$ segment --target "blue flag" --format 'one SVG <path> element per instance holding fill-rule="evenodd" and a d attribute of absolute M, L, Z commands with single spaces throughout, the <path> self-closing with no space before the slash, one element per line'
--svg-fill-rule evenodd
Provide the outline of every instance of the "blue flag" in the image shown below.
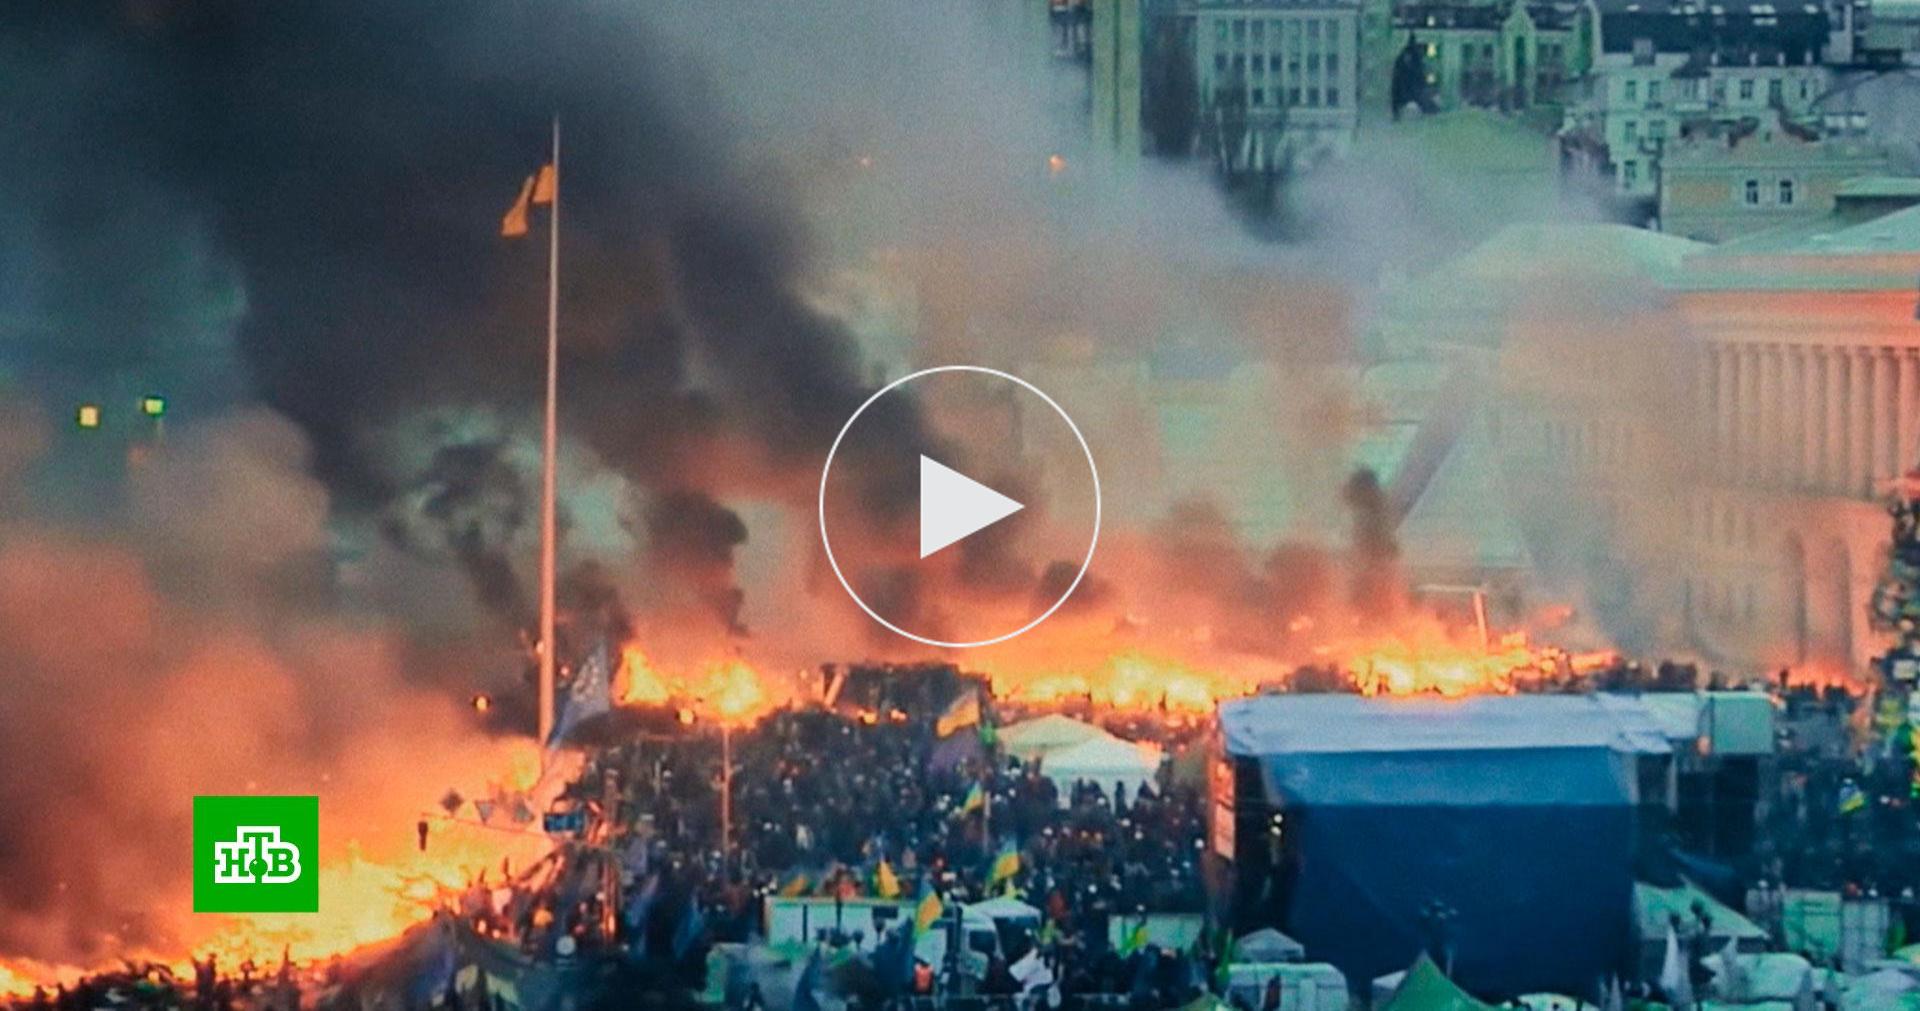
<path fill-rule="evenodd" d="M 791 1004 L 792 1011 L 824 1011 L 815 994 L 815 990 L 819 987 L 822 975 L 820 954 L 816 948 L 800 975 Z"/>
<path fill-rule="evenodd" d="M 548 746 L 562 745 L 580 724 L 611 709 L 611 662 L 608 644 L 603 637 L 597 644 L 585 663 L 577 670 L 565 694 L 558 702 L 559 711 Z"/>

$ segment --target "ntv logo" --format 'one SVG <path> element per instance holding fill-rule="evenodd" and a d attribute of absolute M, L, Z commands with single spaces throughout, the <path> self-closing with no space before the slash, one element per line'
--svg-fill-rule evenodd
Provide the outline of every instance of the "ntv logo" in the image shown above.
<path fill-rule="evenodd" d="M 279 827 L 269 826 L 243 826 L 238 829 L 238 836 L 234 841 L 214 843 L 215 861 L 214 881 L 219 884 L 284 884 L 298 880 L 302 872 L 299 850 L 295 845 L 281 842 Z"/>
<path fill-rule="evenodd" d="M 193 851 L 194 907 L 195 912 L 315 912 L 318 908 L 318 798 L 310 796 L 200 796 L 193 799 Z"/>

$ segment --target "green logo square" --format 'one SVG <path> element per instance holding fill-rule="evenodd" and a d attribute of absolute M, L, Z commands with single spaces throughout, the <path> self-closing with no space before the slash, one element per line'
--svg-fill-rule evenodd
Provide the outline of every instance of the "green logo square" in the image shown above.
<path fill-rule="evenodd" d="M 318 912 L 318 798 L 314 796 L 195 796 L 193 803 L 193 907 L 195 912 Z"/>

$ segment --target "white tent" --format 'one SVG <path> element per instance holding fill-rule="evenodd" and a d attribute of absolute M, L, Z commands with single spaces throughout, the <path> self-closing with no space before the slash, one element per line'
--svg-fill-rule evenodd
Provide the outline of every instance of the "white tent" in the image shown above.
<path fill-rule="evenodd" d="M 1301 943 L 1270 927 L 1254 931 L 1239 938 L 1232 947 L 1233 961 L 1248 963 L 1276 963 L 1297 962 L 1303 959 L 1305 950 Z"/>
<path fill-rule="evenodd" d="M 1806 959 L 1796 954 L 1775 952 L 1745 954 L 1736 952 L 1730 976 L 1726 953 L 1722 951 L 1703 958 L 1702 963 L 1714 973 L 1716 988 L 1722 991 L 1724 1000 L 1743 1003 L 1776 1001 L 1791 1002 L 1804 990 L 1818 990 L 1818 981 L 1812 978 L 1813 968 Z"/>
<path fill-rule="evenodd" d="M 1911 1004 L 1915 991 L 1920 989 L 1920 982 L 1900 970 L 1888 968 L 1879 970 L 1851 979 L 1840 999 L 1841 1011 L 1892 1011 Z"/>
<path fill-rule="evenodd" d="M 1037 718 L 1009 725 L 997 730 L 997 741 L 1003 752 L 1027 762 L 1045 758 L 1049 754 L 1093 739 L 1110 736 L 1103 730 L 1091 724 L 1060 714 L 1049 714 Z"/>
<path fill-rule="evenodd" d="M 964 908 L 969 919 L 976 914 L 985 916 L 994 920 L 1037 925 L 1041 918 L 1041 912 L 1038 908 L 1010 897 L 1002 896 L 969 905 Z"/>
<path fill-rule="evenodd" d="M 1274 963 L 1236 964 L 1229 967 L 1226 988 L 1229 997 L 1237 999 L 1243 1007 L 1262 1007 L 1267 989 L 1277 981 L 1280 994 L 1280 1007 L 1302 1011 L 1346 1011 L 1350 1004 L 1345 977 L 1333 966 L 1322 963 Z"/>
<path fill-rule="evenodd" d="M 1124 785 L 1130 797 L 1137 796 L 1141 787 L 1152 781 L 1161 761 L 1160 750 L 1152 745 L 1135 744 L 1113 737 L 1104 735 L 1054 752 L 1043 760 L 1040 771 L 1056 785 L 1062 807 L 1069 803 L 1072 787 L 1077 782 L 1086 781 L 1097 784 L 1110 798 L 1116 784 Z"/>

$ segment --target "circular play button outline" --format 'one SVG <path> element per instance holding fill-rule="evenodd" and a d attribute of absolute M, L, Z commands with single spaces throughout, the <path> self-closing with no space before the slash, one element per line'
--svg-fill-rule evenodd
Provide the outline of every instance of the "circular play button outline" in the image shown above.
<path fill-rule="evenodd" d="M 926 368 L 905 375 L 885 385 L 871 395 L 851 414 L 834 439 L 822 469 L 817 508 L 822 543 L 834 574 L 848 594 L 865 613 L 890 631 L 923 644 L 943 648 L 967 648 L 987 646 L 1007 641 L 1032 629 L 1055 613 L 1075 591 L 1085 577 L 1095 552 L 1101 530 L 1102 496 L 1097 466 L 1084 435 L 1066 411 L 1049 395 L 1025 379 L 1007 372 L 984 366 L 957 364 Z M 902 628 L 877 613 L 854 589 L 842 571 L 834 555 L 827 526 L 826 509 L 827 486 L 835 457 L 846 435 L 869 407 L 884 395 L 909 382 L 937 374 L 967 372 L 989 375 L 1012 382 L 1039 397 L 1065 422 L 1085 457 L 1092 480 L 1094 503 L 1093 529 L 1085 555 L 1075 577 L 1055 601 L 1042 613 L 1017 629 L 995 637 L 970 641 L 947 641 L 917 634 Z"/>

